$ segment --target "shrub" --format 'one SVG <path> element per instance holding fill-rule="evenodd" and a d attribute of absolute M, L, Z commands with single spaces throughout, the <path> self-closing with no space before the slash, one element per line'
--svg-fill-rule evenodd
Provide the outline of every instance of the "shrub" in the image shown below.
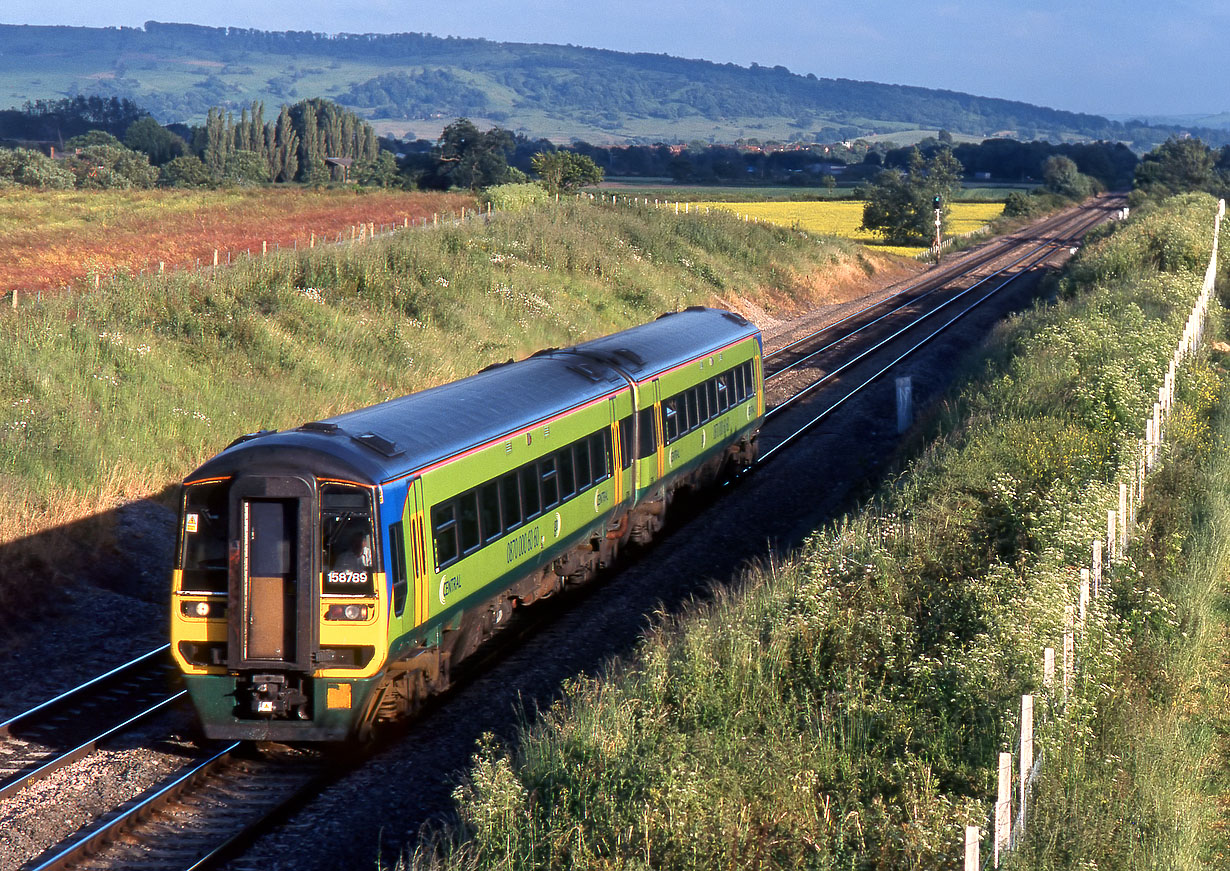
<path fill-rule="evenodd" d="M 70 189 L 76 186 L 76 179 L 72 172 L 56 161 L 40 152 L 28 149 L 0 149 L 0 179 L 5 179 L 17 184 L 33 187 L 53 189 Z"/>
<path fill-rule="evenodd" d="M 490 186 L 480 194 L 480 202 L 491 205 L 493 209 L 511 212 L 522 212 L 551 201 L 553 197 L 541 186 L 535 183 L 513 183 Z"/>

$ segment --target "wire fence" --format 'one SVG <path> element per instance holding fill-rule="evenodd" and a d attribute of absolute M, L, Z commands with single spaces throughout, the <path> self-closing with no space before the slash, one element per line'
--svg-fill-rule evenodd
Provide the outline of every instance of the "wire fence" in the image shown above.
<path fill-rule="evenodd" d="M 244 249 L 214 249 L 211 258 L 196 258 L 192 265 L 168 268 L 167 261 L 158 261 L 157 266 L 140 270 L 134 277 L 141 278 L 154 274 L 163 275 L 169 272 L 209 271 L 290 251 L 311 250 L 318 247 L 366 244 L 378 238 L 391 236 L 397 233 L 457 226 L 476 220 L 490 221 L 493 214 L 490 204 L 485 208 L 461 208 L 460 213 L 439 214 L 413 219 L 405 216 L 401 221 L 356 223 L 334 233 L 310 234 L 306 240 L 296 239 L 285 245 L 279 242 L 261 241 L 259 247 L 251 246 Z M 44 288 L 13 289 L 0 293 L 0 299 L 7 295 L 12 308 L 16 309 L 21 301 L 32 302 L 41 301 L 45 289 L 49 293 L 57 292 Z M 105 282 L 128 273 L 117 272 L 109 275 L 94 270 L 83 277 L 84 288 L 100 291 Z"/>

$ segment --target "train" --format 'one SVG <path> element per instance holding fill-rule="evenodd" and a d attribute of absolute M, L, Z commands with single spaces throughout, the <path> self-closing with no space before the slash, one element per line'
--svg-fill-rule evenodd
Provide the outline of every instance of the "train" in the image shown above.
<path fill-rule="evenodd" d="M 171 597 L 171 649 L 207 738 L 279 742 L 348 742 L 370 738 L 377 724 L 406 717 L 449 684 L 450 674 L 521 607 L 591 580 L 631 544 L 646 544 L 660 531 L 672 499 L 683 490 L 709 485 L 751 467 L 764 414 L 763 340 L 757 327 L 735 312 L 695 306 L 612 335 L 487 368 L 470 377 L 292 429 L 245 434 L 183 479 Z"/>

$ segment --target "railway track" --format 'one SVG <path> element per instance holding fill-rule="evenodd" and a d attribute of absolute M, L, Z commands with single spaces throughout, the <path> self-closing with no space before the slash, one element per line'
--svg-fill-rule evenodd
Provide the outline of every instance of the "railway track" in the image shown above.
<path fill-rule="evenodd" d="M 237 850 L 260 829 L 335 778 L 339 770 L 327 756 L 285 748 L 257 750 L 235 744 L 218 748 L 21 867 L 25 871 L 75 868 L 192 869 L 212 866 Z M 826 407 L 817 415 L 808 410 L 800 427 L 779 414 L 795 402 L 774 405 L 772 445 L 759 461 L 762 465 L 878 378 L 1025 273 L 1041 267 L 1109 213 L 1113 206 L 1104 200 L 1092 212 L 1057 217 L 1030 228 L 1027 237 L 995 243 L 871 306 L 788 344 L 766 357 L 766 380 L 815 368 L 820 375 L 804 389 L 812 401 L 823 401 Z M 568 604 L 548 602 L 518 616 L 517 625 L 502 633 L 504 645 L 515 644 L 562 610 L 575 608 L 590 596 L 568 596 Z M 102 734 L 85 738 L 63 755 L 89 753 L 78 748 L 107 740 Z M 842 379 L 858 383 L 830 398 L 824 387 Z M 170 657 L 162 647 L 143 658 Z M 476 658 L 475 667 L 499 654 L 493 652 Z M 4 730 L 27 714 L 0 725 L 0 734 L 9 739 Z M 26 713 L 55 708 L 59 698 Z M 457 689 L 468 679 L 458 674 Z M 985 267 L 990 275 L 972 275 Z"/>
<path fill-rule="evenodd" d="M 943 300 L 943 294 L 989 265 L 998 273 L 1010 269 L 1041 250 L 1069 244 L 1122 205 L 1122 198 L 1108 197 L 1098 200 L 1094 206 L 1053 216 L 1022 231 L 986 245 L 954 264 L 932 272 L 888 296 L 792 341 L 765 356 L 765 378 L 768 382 L 815 359 L 819 355 L 891 318 L 935 297 Z"/>
<path fill-rule="evenodd" d="M 14 795 L 35 782 L 94 752 L 106 741 L 142 723 L 172 705 L 187 693 L 180 684 L 178 671 L 169 653 L 169 645 L 164 645 L 37 706 L 0 724 L 0 799 Z"/>
<path fill-rule="evenodd" d="M 125 869 L 129 871 L 197 870 L 219 859 L 262 824 L 328 779 L 333 765 L 322 753 L 281 747 L 260 750 L 237 742 L 225 746 L 127 803 L 64 842 L 22 866 L 22 871 L 63 871 L 67 869 Z"/>
<path fill-rule="evenodd" d="M 806 364 L 820 375 L 765 411 L 766 426 L 760 436 L 771 445 L 758 456 L 755 466 L 762 466 L 879 379 L 955 325 L 958 321 L 1024 277 L 1048 265 L 1053 258 L 1080 241 L 1091 228 L 1106 220 L 1119 201 L 1105 198 L 1092 208 L 1058 217 L 1030 234 L 1043 236 L 1000 249 L 993 257 L 979 257 L 950 274 L 906 288 L 887 299 L 841 319 L 846 328 L 836 333 L 832 324 L 798 339 L 768 356 L 766 363 L 766 383 Z M 835 389 L 821 410 L 779 433 L 779 426 L 766 433 L 771 421 L 797 404 L 808 402 L 814 394 L 832 383 Z M 987 275 L 976 274 L 986 265 L 992 269 Z"/>

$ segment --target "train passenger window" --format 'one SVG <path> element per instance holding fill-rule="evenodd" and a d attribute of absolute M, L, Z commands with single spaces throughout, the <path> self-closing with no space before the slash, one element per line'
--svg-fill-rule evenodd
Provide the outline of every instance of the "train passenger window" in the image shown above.
<path fill-rule="evenodd" d="M 454 504 L 450 501 L 433 507 L 432 512 L 433 545 L 435 554 L 437 571 L 456 561 L 459 554 L 457 534 L 456 512 Z"/>
<path fill-rule="evenodd" d="M 374 595 L 375 549 L 370 498 L 368 493 L 358 488 L 332 484 L 321 486 L 321 540 L 323 552 L 322 565 L 322 593 L 328 595 Z"/>
<path fill-rule="evenodd" d="M 556 464 L 554 456 L 548 456 L 539 461 L 539 465 L 541 480 L 541 488 L 543 507 L 544 511 L 556 506 L 560 502 L 559 487 L 556 469 Z"/>
<path fill-rule="evenodd" d="M 698 420 L 701 425 L 710 419 L 706 386 L 703 382 L 694 389 L 697 398 L 698 416 Z"/>
<path fill-rule="evenodd" d="M 717 377 L 717 406 L 720 413 L 728 410 L 730 403 L 730 393 L 728 383 L 728 373 L 723 373 Z"/>
<path fill-rule="evenodd" d="M 483 543 L 492 542 L 503 534 L 500 519 L 500 504 L 498 482 L 492 481 L 482 486 L 479 490 L 478 500 L 479 504 L 479 515 Z"/>
<path fill-rule="evenodd" d="M 500 491 L 503 514 L 503 527 L 506 532 L 521 525 L 522 520 L 520 496 L 520 491 L 516 472 L 512 472 L 503 476 L 500 482 Z"/>
<path fill-rule="evenodd" d="M 664 429 L 665 431 L 664 440 L 666 444 L 671 444 L 678 438 L 679 432 L 678 397 L 671 397 L 662 401 L 662 406 L 664 418 Z"/>
<path fill-rule="evenodd" d="M 632 465 L 632 451 L 633 418 L 629 415 L 619 422 L 620 442 L 620 450 L 623 467 L 628 468 Z"/>
<path fill-rule="evenodd" d="M 738 366 L 732 370 L 734 386 L 734 394 L 737 402 L 742 402 L 746 397 L 746 385 L 744 379 L 744 372 L 742 366 Z"/>
<path fill-rule="evenodd" d="M 745 370 L 746 382 L 748 386 L 748 396 L 756 396 L 755 370 L 753 362 L 749 361 L 744 364 Z"/>
<path fill-rule="evenodd" d="M 558 452 L 555 457 L 560 493 L 560 501 L 565 501 L 575 495 L 576 491 L 572 452 L 570 446 Z"/>
<path fill-rule="evenodd" d="M 641 410 L 638 414 L 638 446 L 637 455 L 638 459 L 644 459 L 655 455 L 657 446 L 653 412 L 652 408 Z"/>
<path fill-rule="evenodd" d="M 229 482 L 213 482 L 208 484 L 190 485 L 184 489 L 183 520 L 180 543 L 182 576 L 181 587 L 182 591 L 227 593 L 228 589 L 228 506 Z"/>
<path fill-rule="evenodd" d="M 587 440 L 583 439 L 572 445 L 577 489 L 579 493 L 592 485 L 593 479 L 591 472 L 590 453 Z"/>
<path fill-rule="evenodd" d="M 537 472 L 537 464 L 532 462 L 520 468 L 520 474 L 522 498 L 522 504 L 524 511 L 524 518 L 528 520 L 538 516 L 540 512 L 540 503 L 539 480 Z"/>
<path fill-rule="evenodd" d="M 458 522 L 460 533 L 460 545 L 462 554 L 467 554 L 477 548 L 479 544 L 479 533 L 477 495 L 475 491 L 470 491 L 457 498 L 458 510 Z"/>
<path fill-rule="evenodd" d="M 686 401 L 688 413 L 688 432 L 697 428 L 701 422 L 698 406 L 697 388 L 692 388 L 686 392 Z"/>
<path fill-rule="evenodd" d="M 716 377 L 709 379 L 706 383 L 706 391 L 708 399 L 708 411 L 710 419 L 715 418 L 721 413 L 721 409 L 719 405 L 717 380 Z"/>
<path fill-rule="evenodd" d="M 399 521 L 391 525 L 389 533 L 393 574 L 392 582 L 393 606 L 395 616 L 401 616 L 404 611 L 408 588 L 407 562 L 402 521 Z"/>

